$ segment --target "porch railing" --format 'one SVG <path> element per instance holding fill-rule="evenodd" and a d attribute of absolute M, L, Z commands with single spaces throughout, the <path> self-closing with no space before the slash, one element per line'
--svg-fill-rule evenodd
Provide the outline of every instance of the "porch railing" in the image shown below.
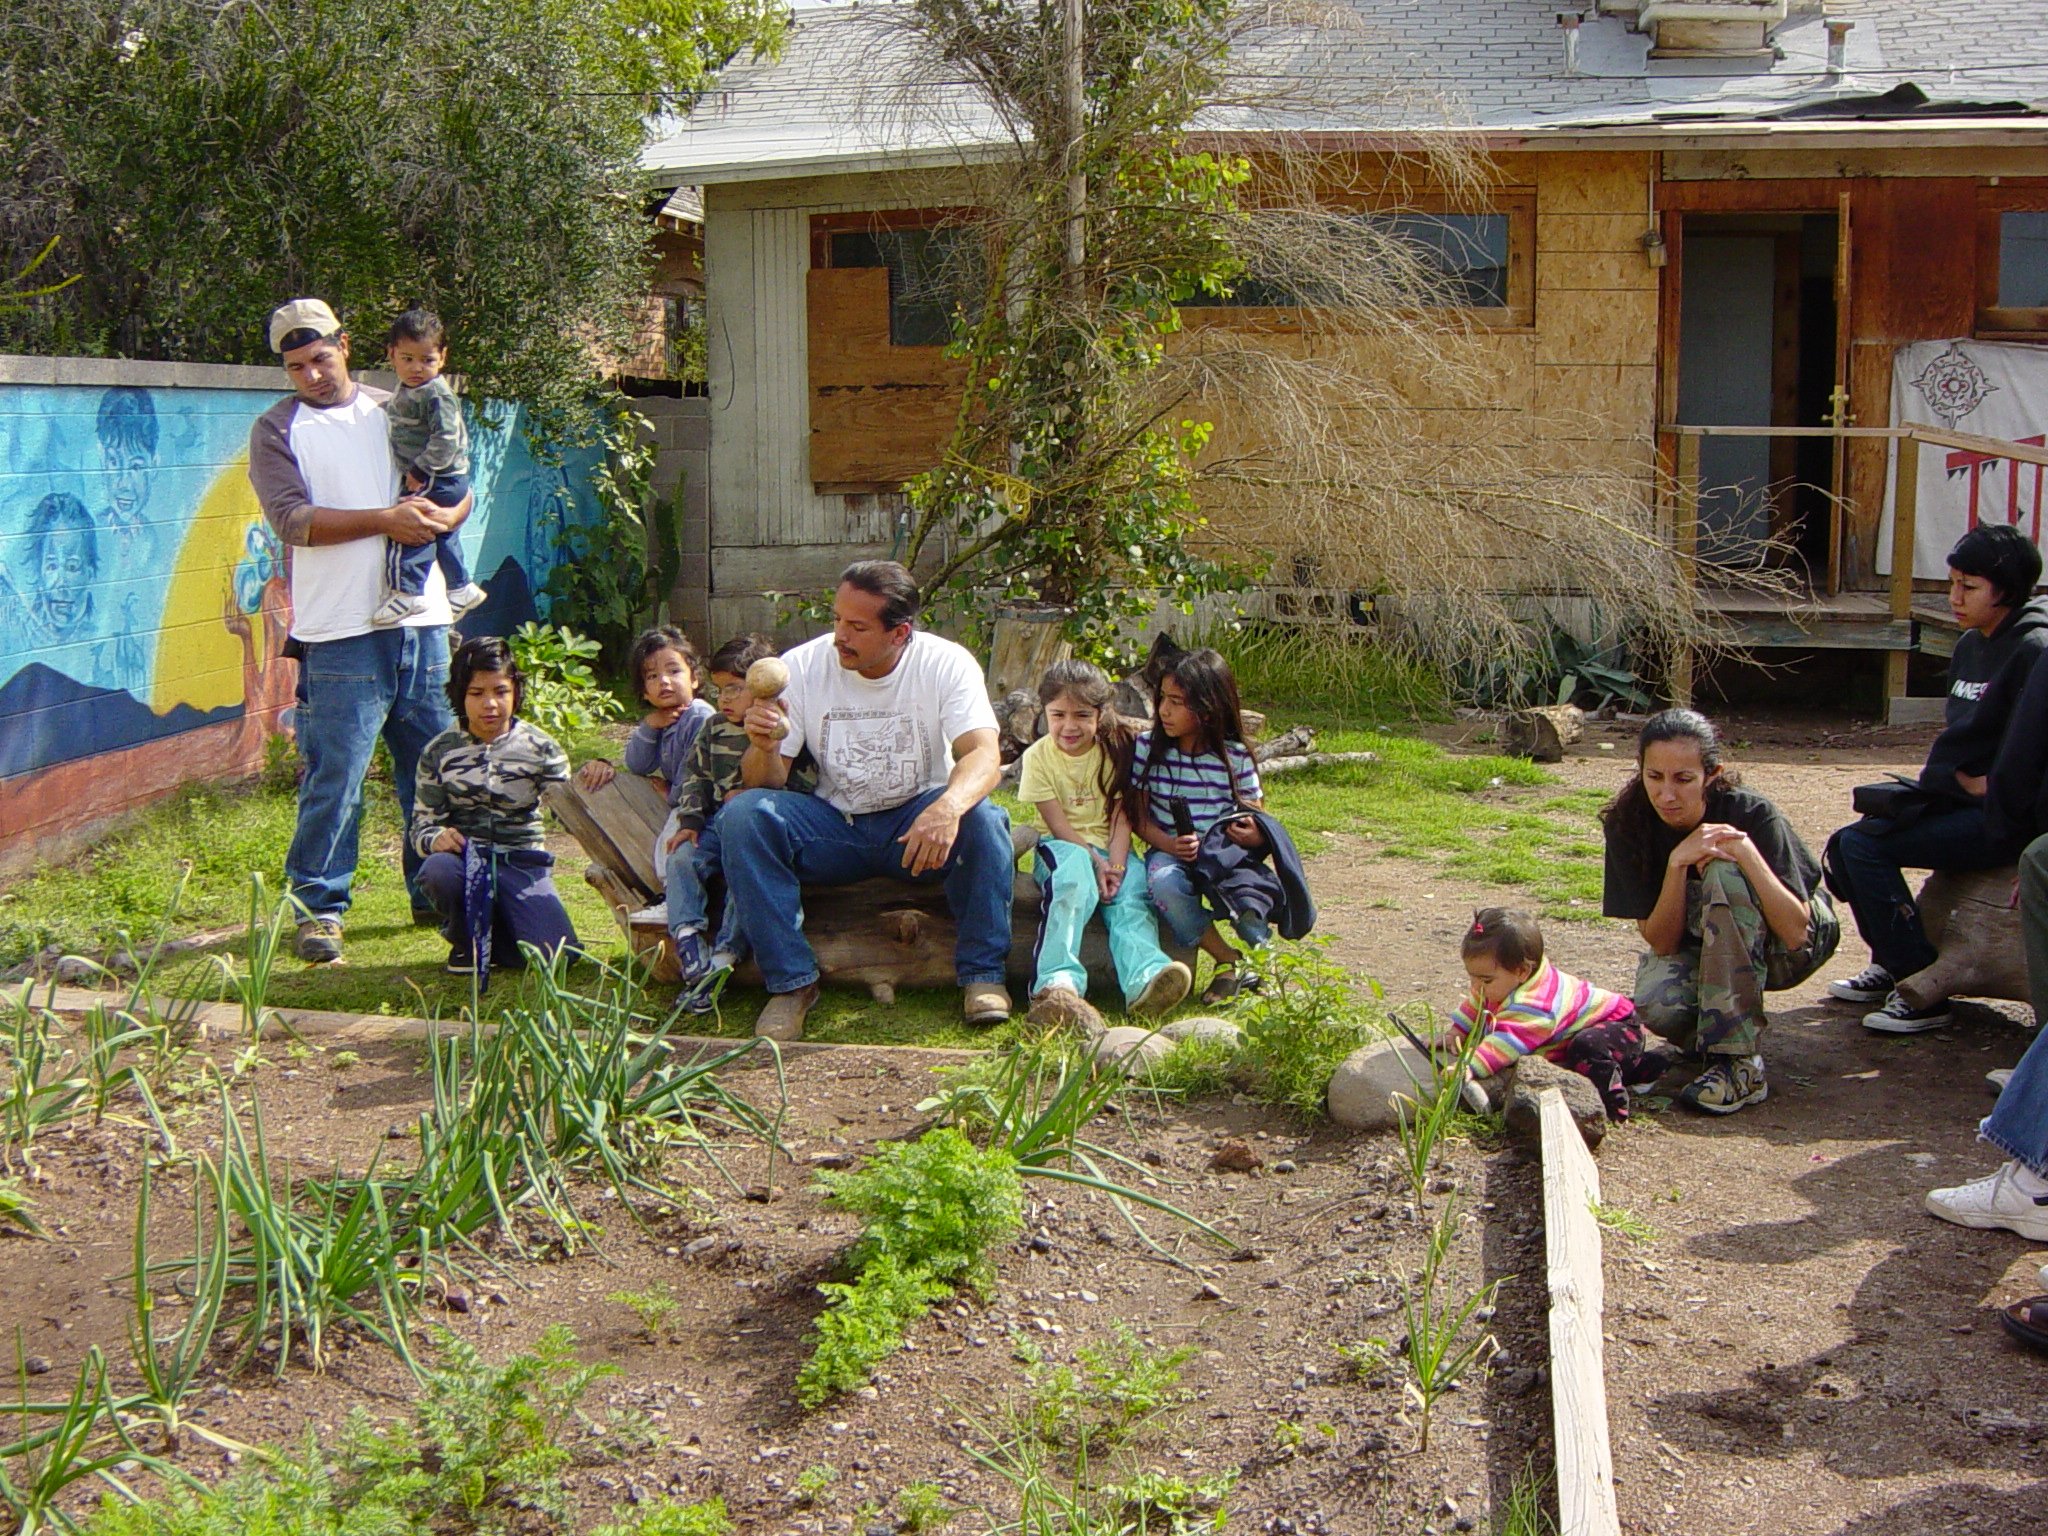
<path fill-rule="evenodd" d="M 1660 438 L 1675 439 L 1674 472 L 1669 515 L 1673 545 L 1688 580 L 1697 581 L 1701 443 L 1705 438 L 1814 438 L 1894 441 L 1898 444 L 1893 511 L 1889 608 L 1894 623 L 1909 623 L 1911 617 L 1920 448 L 1924 445 L 2013 463 L 2048 468 L 2048 447 L 1917 425 L 1890 427 L 1823 426 L 1807 427 L 1691 425 L 1673 424 L 1659 427 Z M 1905 695 L 1908 649 L 1887 652 L 1886 699 Z M 1683 651 L 1674 658 L 1670 681 L 1673 697 L 1689 703 L 1692 689 L 1692 656 Z M 1840 506 L 1831 511 L 1831 561 L 1840 536 Z"/>

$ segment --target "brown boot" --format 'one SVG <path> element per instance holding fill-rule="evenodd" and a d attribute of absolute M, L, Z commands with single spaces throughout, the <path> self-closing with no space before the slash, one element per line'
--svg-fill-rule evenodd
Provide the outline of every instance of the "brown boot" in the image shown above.
<path fill-rule="evenodd" d="M 1027 1017 L 1030 1023 L 1044 1029 L 1072 1029 L 1091 1039 L 1103 1032 L 1106 1026 L 1098 1011 L 1070 988 L 1058 986 L 1044 988 L 1033 995 Z"/>
<path fill-rule="evenodd" d="M 793 992 L 772 995 L 755 1023 L 755 1035 L 783 1042 L 799 1041 L 803 1035 L 806 1017 L 821 995 L 816 982 Z"/>
<path fill-rule="evenodd" d="M 1013 1009 L 1012 998 L 1001 984 L 977 983 L 962 988 L 962 1003 L 964 1020 L 970 1025 L 982 1026 L 999 1024 L 1007 1020 Z"/>

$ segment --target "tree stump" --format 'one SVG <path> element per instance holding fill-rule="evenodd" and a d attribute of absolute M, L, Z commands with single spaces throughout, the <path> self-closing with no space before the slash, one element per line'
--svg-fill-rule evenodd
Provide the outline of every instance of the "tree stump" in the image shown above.
<path fill-rule="evenodd" d="M 1971 872 L 1932 872 L 1917 895 L 1924 928 L 1939 955 L 1933 965 L 1896 983 L 1900 993 L 1914 1008 L 1929 1008 L 1958 995 L 2031 1002 L 2018 912 L 2012 904 L 2016 867 Z"/>
<path fill-rule="evenodd" d="M 1532 708 L 1511 712 L 1503 722 L 1502 749 L 1509 755 L 1522 756 L 1536 762 L 1555 762 L 1563 760 L 1563 748 L 1581 739 L 1585 715 L 1575 705 L 1564 705 Z"/>

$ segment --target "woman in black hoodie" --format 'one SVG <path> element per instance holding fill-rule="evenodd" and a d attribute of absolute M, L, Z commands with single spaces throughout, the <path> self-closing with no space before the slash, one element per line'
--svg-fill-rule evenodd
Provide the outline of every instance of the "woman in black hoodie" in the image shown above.
<path fill-rule="evenodd" d="M 2048 606 L 2029 598 L 2043 571 L 2040 551 L 2015 528 L 2001 525 L 1973 528 L 1950 551 L 1950 607 L 1963 630 L 1952 659 L 1944 728 L 1933 744 L 1918 781 L 1925 798 L 1914 817 L 1867 817 L 1834 833 L 1823 857 L 1830 889 L 1851 906 L 1873 961 L 1862 973 L 1830 984 L 1830 995 L 1846 1002 L 1881 1005 L 1863 1018 L 1866 1028 L 1908 1035 L 1942 1027 L 1951 1021 L 1946 1003 L 1916 1011 L 1897 994 L 1893 982 L 1930 966 L 1937 957 L 1901 871 L 1908 868 L 1967 871 L 2011 863 L 2022 845 L 1986 820 L 1987 781 L 2020 697 L 2048 640 Z"/>

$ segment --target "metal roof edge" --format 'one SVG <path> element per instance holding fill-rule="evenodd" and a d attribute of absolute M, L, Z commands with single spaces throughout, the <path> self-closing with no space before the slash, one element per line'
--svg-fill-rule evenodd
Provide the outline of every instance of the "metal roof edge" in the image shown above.
<path fill-rule="evenodd" d="M 1979 148 L 2048 147 L 2048 115 L 2016 118 L 1960 118 L 1948 122 L 1827 120 L 1689 119 L 1662 122 L 1576 123 L 1506 127 L 1467 124 L 1377 131 L 1335 131 L 1192 134 L 1189 141 L 1204 146 L 1249 148 L 1277 137 L 1322 150 L 1391 150 L 1438 136 L 1465 138 L 1490 149 L 1561 151 L 1582 148 Z M 1000 161 L 1014 152 L 1008 143 L 990 143 L 696 166 L 686 163 L 642 168 L 643 183 L 649 187 L 704 186 L 828 176 L 930 170 Z"/>
<path fill-rule="evenodd" d="M 878 151 L 735 164 L 641 166 L 642 182 L 651 187 L 698 186 L 787 180 L 826 176 L 944 169 L 965 164 L 984 164 L 1002 160 L 1013 152 L 1009 143 L 991 143 L 979 145 L 956 145 L 904 151 Z"/>

